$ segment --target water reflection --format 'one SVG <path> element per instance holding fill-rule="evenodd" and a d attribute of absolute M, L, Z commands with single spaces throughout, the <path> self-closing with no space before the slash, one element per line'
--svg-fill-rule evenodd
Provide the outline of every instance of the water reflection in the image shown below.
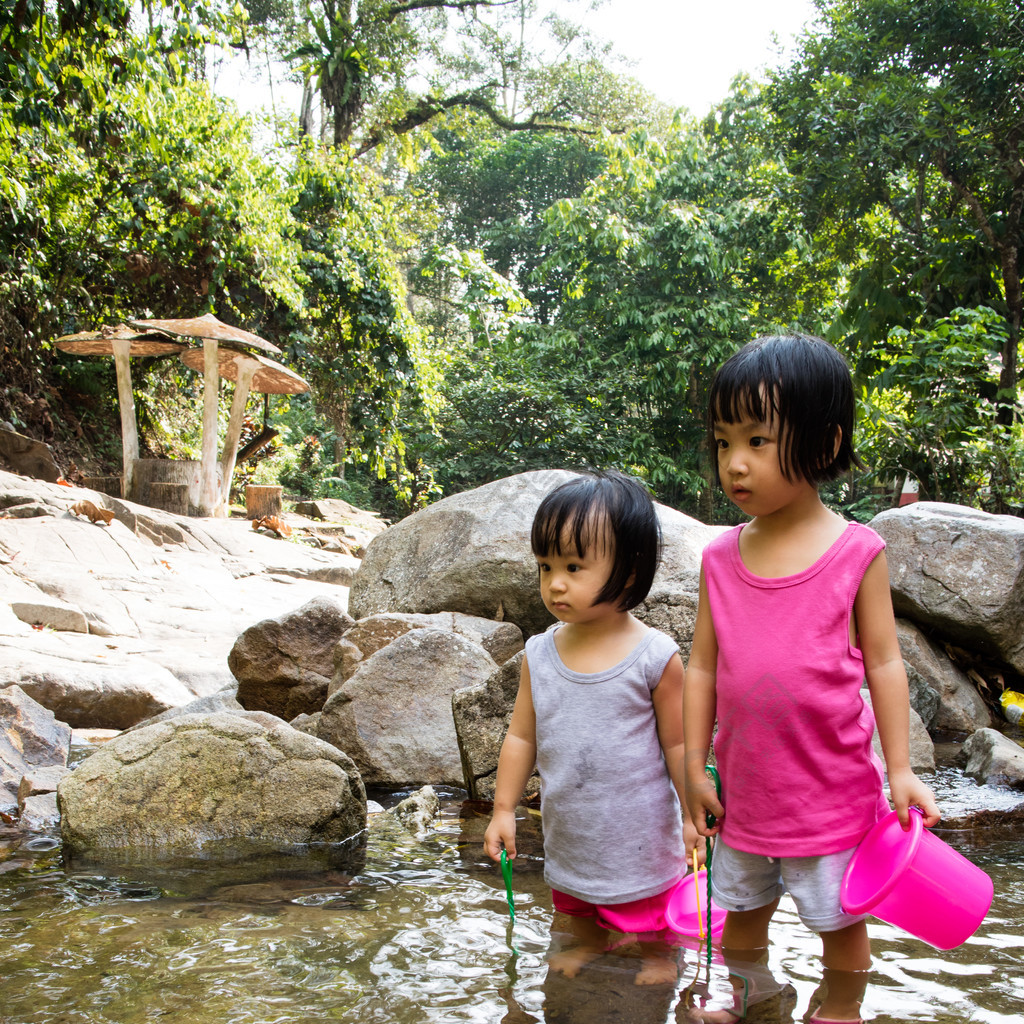
<path fill-rule="evenodd" d="M 314 1021 L 393 1024 L 569 1022 L 576 1024 L 676 1024 L 696 1008 L 706 1013 L 736 1005 L 729 965 L 717 950 L 710 965 L 697 945 L 677 948 L 678 980 L 668 985 L 637 986 L 640 950 L 627 944 L 604 954 L 570 979 L 549 970 L 546 960 L 552 945 L 550 896 L 541 876 L 539 832 L 535 820 L 524 823 L 514 879 L 517 920 L 511 927 L 501 874 L 479 853 L 486 813 L 461 804 L 457 793 L 445 800 L 441 826 L 421 842 L 391 829 L 371 832 L 362 866 L 352 872 L 328 868 L 274 876 L 229 874 L 199 867 L 156 875 L 65 868 L 58 851 L 0 834 L 0 969 L 3 973 L 0 1024 L 135 1024 L 160 1021 L 190 1024 L 310 1024 Z M 1016 835 L 993 831 L 942 835 L 994 877 L 996 901 L 978 933 L 960 948 L 942 953 L 878 921 L 870 924 L 874 960 L 862 1015 L 883 1024 L 908 1021 L 1019 1024 L 1024 983 L 1024 851 Z M 802 926 L 786 897 L 772 924 L 766 970 L 779 988 L 771 997 L 748 1004 L 748 1020 L 802 1021 L 821 998 L 820 942 Z"/>

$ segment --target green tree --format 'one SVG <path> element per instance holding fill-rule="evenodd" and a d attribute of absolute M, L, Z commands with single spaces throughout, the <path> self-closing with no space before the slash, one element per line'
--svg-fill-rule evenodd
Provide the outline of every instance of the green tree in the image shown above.
<path fill-rule="evenodd" d="M 1006 329 L 1005 320 L 988 307 L 955 310 L 950 317 L 937 319 L 929 327 L 894 328 L 887 339 L 869 353 L 881 370 L 863 389 L 865 412 L 859 433 L 862 453 L 880 479 L 901 482 L 907 474 L 919 482 L 921 498 L 1001 509 L 1021 503 L 1021 457 L 1023 436 L 1019 426 L 1008 427 L 997 424 L 998 375 L 990 357 L 994 346 L 1000 344 Z"/>
<path fill-rule="evenodd" d="M 571 351 L 560 345 L 528 343 L 533 311 L 527 299 L 509 280 L 489 265 L 482 253 L 453 248 L 437 253 L 421 273 L 444 276 L 449 292 L 455 280 L 459 285 L 451 323 L 446 324 L 448 344 L 442 356 L 443 375 L 434 431 L 423 431 L 417 441 L 425 459 L 434 465 L 439 483 L 446 491 L 467 489 L 515 472 L 544 468 L 622 465 L 627 455 L 624 436 L 604 419 L 599 405 L 574 369 Z"/>
<path fill-rule="evenodd" d="M 287 287 L 288 267 L 281 260 L 280 224 L 267 228 L 280 182 L 256 167 L 250 139 L 232 119 L 188 83 L 175 49 L 210 37 L 205 6 L 195 5 L 196 21 L 182 13 L 173 25 L 134 29 L 128 6 L 108 0 L 53 5 L 28 1 L 11 6 L 10 17 L 0 23 L 0 44 L 6 57 L 0 70 L 0 338 L 7 380 L 3 409 L 18 421 L 15 405 L 53 387 L 46 377 L 55 371 L 50 341 L 57 334 L 140 313 L 150 300 L 176 293 L 175 310 L 180 308 L 182 291 L 187 305 L 221 303 L 253 269 L 271 294 Z M 275 271 L 252 256 L 260 249 L 275 263 Z M 278 268 L 282 275 L 276 286 L 269 283 Z"/>
<path fill-rule="evenodd" d="M 607 168 L 578 200 L 556 202 L 548 217 L 552 254 L 542 272 L 565 274 L 569 281 L 555 327 L 523 332 L 523 344 L 558 347 L 571 367 L 572 378 L 601 410 L 605 423 L 628 439 L 624 464 L 640 468 L 662 499 L 711 519 L 713 496 L 701 429 L 706 388 L 715 367 L 741 343 L 774 324 L 788 322 L 795 306 L 775 273 L 797 244 L 785 212 L 774 199 L 774 162 L 756 141 L 761 112 L 750 86 L 739 83 L 732 99 L 702 127 L 680 128 L 661 143 L 643 134 L 607 141 Z"/>
<path fill-rule="evenodd" d="M 989 305 L 1003 316 L 1007 329 L 1001 334 L 998 421 L 1006 426 L 1014 417 L 1018 391 L 1021 317 L 1022 215 L 1024 201 L 1024 16 L 1016 0 L 818 0 L 819 24 L 803 38 L 797 61 L 776 75 L 769 93 L 805 222 L 818 247 L 850 281 L 844 318 L 836 325 L 836 337 L 846 336 L 855 352 L 870 352 L 895 326 L 910 327 L 945 317 L 956 307 Z"/>
<path fill-rule="evenodd" d="M 560 303 L 565 281 L 538 272 L 549 249 L 542 240 L 545 211 L 558 200 L 578 197 L 603 166 L 605 157 L 591 144 L 580 137 L 555 134 L 479 134 L 447 132 L 442 138 L 448 149 L 429 158 L 414 179 L 413 188 L 422 189 L 437 212 L 437 226 L 423 244 L 425 258 L 430 262 L 434 253 L 452 247 L 480 251 L 492 268 L 519 288 L 532 306 L 531 319 L 548 324 Z M 428 279 L 434 286 L 429 294 L 441 308 L 449 300 L 444 290 L 447 277 L 434 271 Z"/>
<path fill-rule="evenodd" d="M 539 0 L 299 0 L 294 15 L 276 22 L 289 28 L 296 44 L 284 58 L 295 65 L 322 100 L 330 124 L 326 135 L 335 147 L 350 146 L 361 155 L 388 141 L 405 137 L 452 111 L 471 110 L 504 131 L 591 131 L 615 112 L 629 125 L 636 112 L 601 66 L 608 47 L 595 44 L 580 25 L 543 11 Z M 310 91 L 304 104 L 303 124 L 311 129 Z M 599 82 L 605 91 L 605 103 L 594 103 Z"/>
<path fill-rule="evenodd" d="M 301 185 L 295 207 L 303 253 L 301 263 L 306 284 L 304 309 L 292 318 L 290 349 L 313 387 L 317 407 L 330 418 L 335 438 L 335 463 L 338 476 L 344 480 L 346 463 L 366 463 L 379 480 L 388 476 L 402 499 L 413 507 L 417 502 L 415 474 L 408 472 L 400 414 L 407 391 L 426 401 L 420 382 L 429 376 L 425 362 L 425 338 L 408 310 L 404 283 L 398 270 L 394 252 L 402 245 L 400 226 L 379 176 L 342 153 L 306 147 L 296 172 Z"/>

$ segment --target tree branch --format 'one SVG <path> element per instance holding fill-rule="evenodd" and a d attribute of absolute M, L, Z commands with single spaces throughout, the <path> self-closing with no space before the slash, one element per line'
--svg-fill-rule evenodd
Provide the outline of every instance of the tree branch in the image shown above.
<path fill-rule="evenodd" d="M 475 92 L 463 92 L 444 99 L 429 96 L 421 98 L 400 120 L 371 131 L 356 148 L 357 155 L 362 155 L 382 143 L 388 134 L 402 135 L 426 123 L 444 111 L 460 107 L 474 109 L 482 113 L 496 125 L 508 131 L 556 131 L 586 135 L 595 135 L 594 130 L 575 125 L 569 125 L 552 119 L 556 111 L 533 112 L 526 120 L 514 120 L 502 114 L 487 100 Z"/>
<path fill-rule="evenodd" d="M 1000 245 L 997 238 L 981 204 L 977 198 L 948 166 L 948 162 L 944 153 L 939 152 L 936 158 L 937 167 L 944 178 L 949 182 L 971 211 L 983 234 L 996 251 L 1000 251 Z"/>
<path fill-rule="evenodd" d="M 481 7 L 499 7 L 512 5 L 518 0 L 400 0 L 388 8 L 385 14 L 385 19 L 390 23 L 402 14 L 417 10 L 447 8 L 459 10 Z"/>

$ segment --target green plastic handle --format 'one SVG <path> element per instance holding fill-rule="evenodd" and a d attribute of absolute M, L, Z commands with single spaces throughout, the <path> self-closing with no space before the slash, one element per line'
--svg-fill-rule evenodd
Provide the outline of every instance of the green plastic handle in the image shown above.
<path fill-rule="evenodd" d="M 512 877 L 513 869 L 511 860 L 508 858 L 506 850 L 502 849 L 501 854 L 501 867 L 506 889 L 506 894 L 510 918 L 514 923 L 515 919 L 514 899 L 512 885 Z"/>
<path fill-rule="evenodd" d="M 716 793 L 719 799 L 721 798 L 721 781 L 720 776 L 716 768 L 711 765 L 706 765 L 705 770 L 706 774 L 714 781 Z M 717 817 L 707 810 L 705 817 L 706 826 L 710 829 L 716 825 Z"/>

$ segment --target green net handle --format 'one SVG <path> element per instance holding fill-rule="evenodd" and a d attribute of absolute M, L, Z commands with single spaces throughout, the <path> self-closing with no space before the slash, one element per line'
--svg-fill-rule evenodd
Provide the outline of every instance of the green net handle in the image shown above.
<path fill-rule="evenodd" d="M 711 877 L 713 846 L 711 837 L 705 837 L 706 857 L 705 866 L 707 883 L 706 906 L 707 919 L 705 932 L 707 939 L 707 962 L 710 967 L 712 956 L 712 890 Z M 721 779 L 716 767 L 706 764 L 705 771 L 706 775 L 711 778 L 715 785 L 716 796 L 721 799 Z M 708 829 L 715 827 L 717 818 L 708 810 L 705 815 L 705 822 Z"/>

